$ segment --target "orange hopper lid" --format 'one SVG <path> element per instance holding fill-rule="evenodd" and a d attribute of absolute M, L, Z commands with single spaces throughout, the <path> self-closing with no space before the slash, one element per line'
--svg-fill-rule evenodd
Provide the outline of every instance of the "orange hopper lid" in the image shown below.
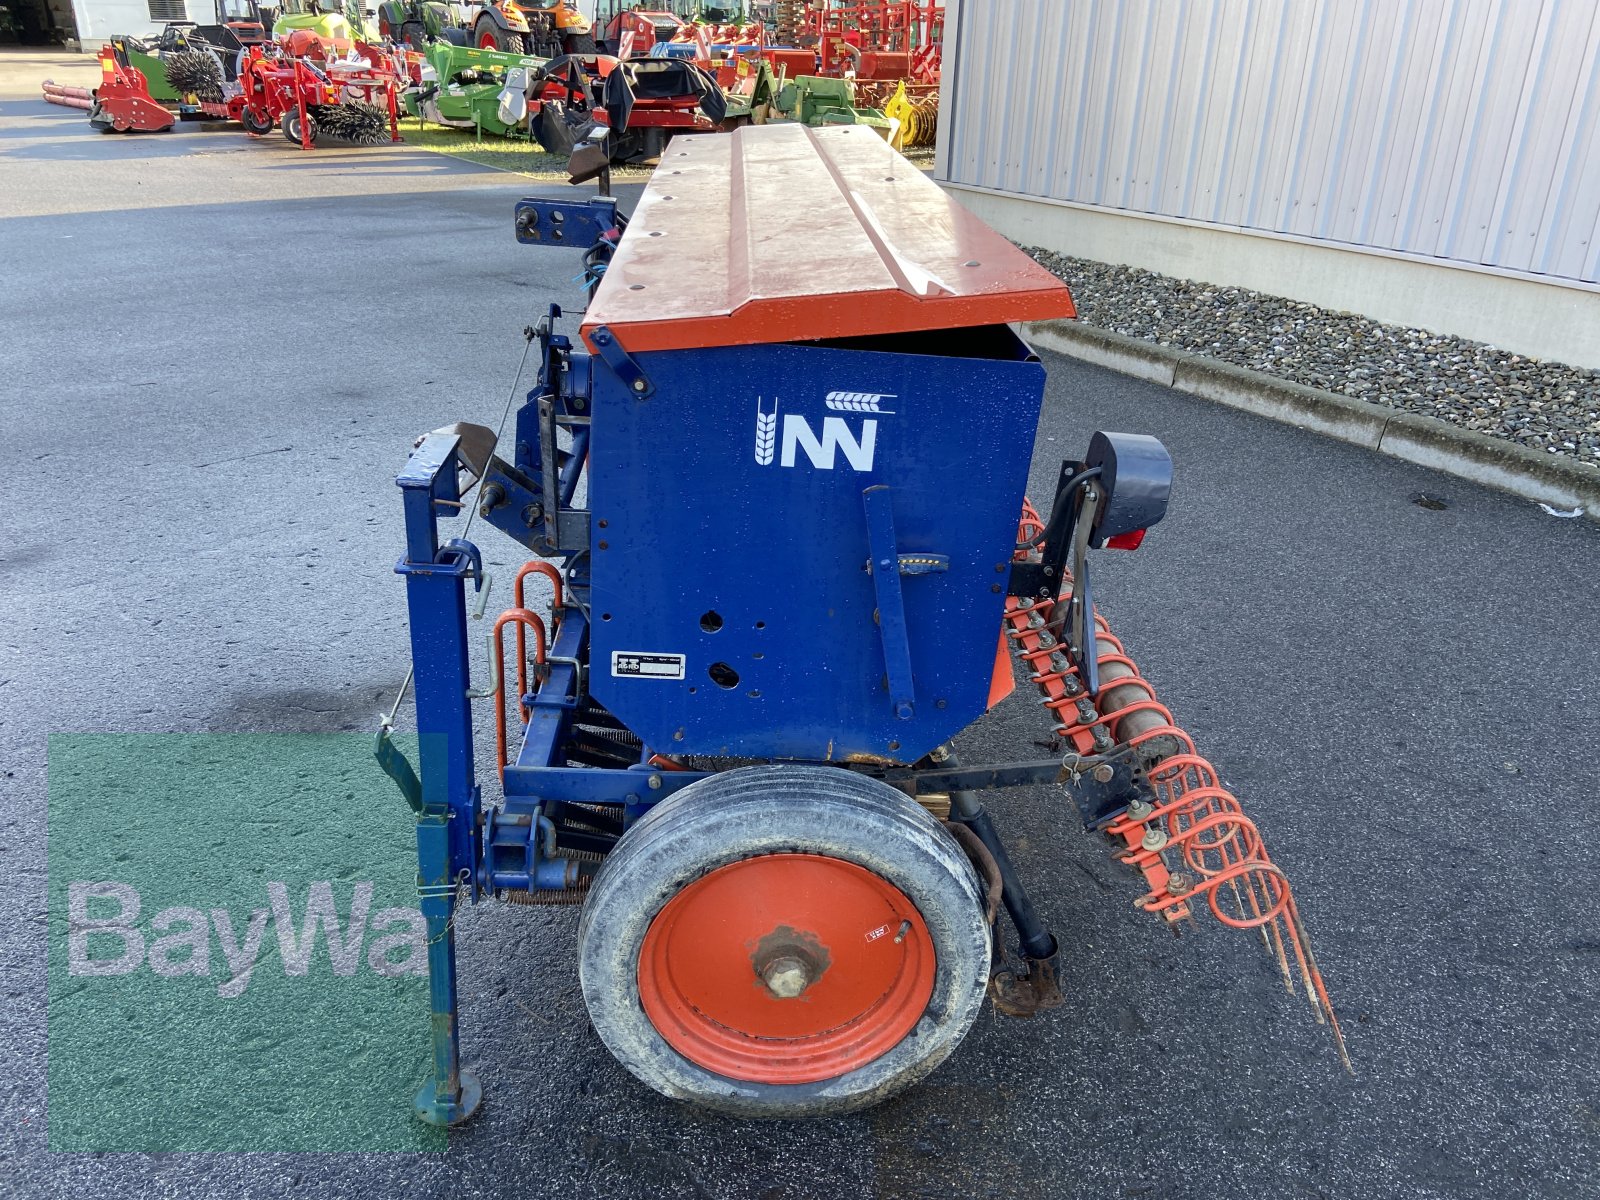
<path fill-rule="evenodd" d="M 1070 317 L 1077 315 L 1065 284 L 964 208 L 866 126 L 744 126 L 731 134 L 681 137 L 670 143 L 629 222 L 629 227 L 583 319 L 583 336 L 606 325 L 628 352 L 826 339 Z"/>

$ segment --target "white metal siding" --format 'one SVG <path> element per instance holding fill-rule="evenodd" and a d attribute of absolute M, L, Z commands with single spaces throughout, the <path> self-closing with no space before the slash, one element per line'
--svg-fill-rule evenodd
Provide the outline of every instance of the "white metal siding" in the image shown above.
<path fill-rule="evenodd" d="M 1600 8 L 1597 0 L 964 0 L 956 10 L 941 134 L 940 173 L 951 183 L 1325 242 L 1373 248 L 1591 284 L 1600 282 Z"/>

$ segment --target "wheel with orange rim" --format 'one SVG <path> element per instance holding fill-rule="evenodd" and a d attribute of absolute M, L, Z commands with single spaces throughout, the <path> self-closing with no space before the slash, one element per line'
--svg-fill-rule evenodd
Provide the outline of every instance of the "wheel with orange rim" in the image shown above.
<path fill-rule="evenodd" d="M 990 936 L 977 879 L 962 851 L 927 811 L 881 782 L 837 767 L 777 766 L 741 769 L 699 781 L 658 806 L 627 833 L 594 879 L 580 928 L 580 974 L 586 1003 L 598 1034 L 626 1068 L 661 1093 L 741 1115 L 799 1116 L 833 1114 L 875 1103 L 921 1078 L 954 1050 L 982 1005 L 990 962 Z"/>

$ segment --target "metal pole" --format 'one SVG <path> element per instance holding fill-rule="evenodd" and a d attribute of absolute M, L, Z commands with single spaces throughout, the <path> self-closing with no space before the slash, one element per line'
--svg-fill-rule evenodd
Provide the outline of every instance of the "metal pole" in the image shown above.
<path fill-rule="evenodd" d="M 415 1096 L 415 1114 L 431 1125 L 452 1125 L 469 1117 L 481 1101 L 481 1087 L 473 1077 L 460 1069 L 454 921 L 459 887 L 470 884 L 477 857 L 475 839 L 479 802 L 474 771 L 470 717 L 466 579 L 477 568 L 476 555 L 464 541 L 438 546 L 436 500 L 456 501 L 456 436 L 425 438 L 398 480 L 405 497 L 407 555 L 395 569 L 406 578 L 413 662 L 424 667 L 415 671 L 415 698 L 423 808 L 417 827 L 419 897 L 427 931 L 434 1075 Z"/>

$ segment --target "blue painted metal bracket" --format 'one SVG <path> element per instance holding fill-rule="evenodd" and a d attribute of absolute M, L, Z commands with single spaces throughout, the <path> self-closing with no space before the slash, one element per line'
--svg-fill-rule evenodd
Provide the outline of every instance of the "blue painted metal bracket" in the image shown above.
<path fill-rule="evenodd" d="M 869 569 L 873 580 L 877 607 L 876 616 L 883 648 L 891 702 L 896 717 L 906 721 L 914 716 L 914 691 L 907 626 L 902 593 L 900 555 L 897 548 L 893 519 L 891 490 L 885 485 L 876 485 L 863 491 L 870 555 Z"/>
<path fill-rule="evenodd" d="M 600 357 L 637 399 L 648 399 L 655 390 L 641 368 L 620 344 L 611 330 L 605 326 L 599 326 L 590 334 L 590 339 Z"/>
<path fill-rule="evenodd" d="M 570 887 L 572 863 L 554 854 L 553 831 L 547 840 L 540 822 L 549 825 L 549 815 L 562 803 L 623 805 L 625 822 L 631 822 L 655 804 L 708 774 L 700 771 L 664 771 L 642 763 L 626 769 L 565 766 L 565 747 L 577 701 L 579 663 L 584 659 L 589 631 L 582 611 L 574 607 L 564 612 L 548 655 L 548 675 L 528 701 L 529 720 L 515 761 L 503 771 L 504 810 L 490 814 L 479 881 L 480 888 L 545 889 Z"/>
<path fill-rule="evenodd" d="M 592 197 L 586 200 L 558 199 L 527 197 L 518 201 L 515 207 L 514 226 L 518 243 L 586 249 L 615 228 L 617 223 L 615 197 Z"/>

